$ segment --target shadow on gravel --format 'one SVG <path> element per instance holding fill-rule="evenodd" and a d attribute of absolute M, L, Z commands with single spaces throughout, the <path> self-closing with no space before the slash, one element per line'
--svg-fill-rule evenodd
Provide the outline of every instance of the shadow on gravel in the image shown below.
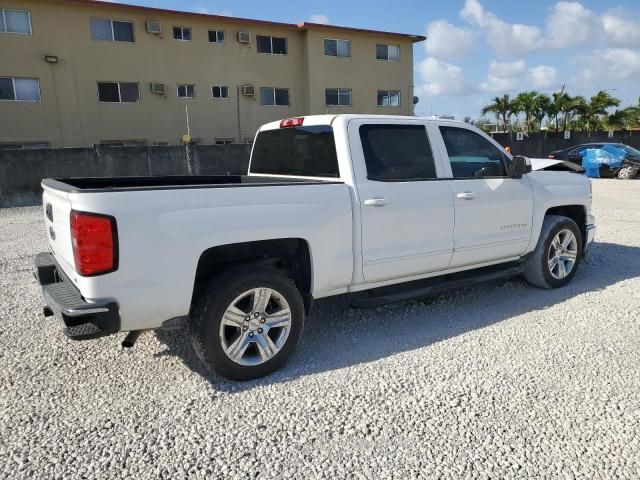
<path fill-rule="evenodd" d="M 265 378 L 246 382 L 233 382 L 210 373 L 203 367 L 193 351 L 185 331 L 156 331 L 156 336 L 167 348 L 159 356 L 176 355 L 192 370 L 206 378 L 216 390 L 237 392 L 263 385 L 286 382 L 299 377 L 374 361 L 398 353 L 420 348 L 536 310 L 543 310 L 581 294 L 597 291 L 624 280 L 640 276 L 640 248 L 608 243 L 596 243 L 591 246 L 588 259 L 581 266 L 572 283 L 559 290 L 546 290 L 528 286 L 523 280 L 517 279 L 490 282 L 484 285 L 475 286 L 425 299 L 411 301 L 369 310 L 349 309 L 347 295 L 316 301 L 311 317 L 307 319 L 302 340 L 291 360 L 283 369 Z"/>

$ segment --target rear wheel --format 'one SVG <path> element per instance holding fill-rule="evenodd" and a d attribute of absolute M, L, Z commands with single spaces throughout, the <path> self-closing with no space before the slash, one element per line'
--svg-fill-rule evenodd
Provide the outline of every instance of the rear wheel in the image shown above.
<path fill-rule="evenodd" d="M 524 266 L 524 277 L 531 284 L 543 288 L 559 288 L 569 283 L 575 274 L 581 259 L 582 245 L 581 233 L 576 223 L 570 218 L 554 215 L 547 215 L 544 220 L 539 240 L 535 250 L 526 260 Z"/>
<path fill-rule="evenodd" d="M 292 281 L 277 270 L 256 266 L 248 266 L 231 270 L 215 278 L 206 292 L 198 301 L 193 311 L 191 323 L 191 335 L 194 349 L 203 362 L 211 369 L 230 379 L 243 380 L 261 377 L 274 371 L 284 364 L 295 348 L 301 336 L 304 322 L 304 309 L 301 295 Z"/>
<path fill-rule="evenodd" d="M 639 171 L 637 167 L 629 166 L 623 166 L 617 173 L 617 178 L 626 180 L 628 179 L 632 179 L 636 177 Z"/>

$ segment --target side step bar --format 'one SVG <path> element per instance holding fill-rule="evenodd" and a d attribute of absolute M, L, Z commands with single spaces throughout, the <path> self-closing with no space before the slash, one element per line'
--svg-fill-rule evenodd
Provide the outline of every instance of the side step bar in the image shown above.
<path fill-rule="evenodd" d="M 472 272 L 464 272 L 412 282 L 369 290 L 353 296 L 351 302 L 351 306 L 357 308 L 372 308 L 407 300 L 439 294 L 445 291 L 464 287 L 488 281 L 516 276 L 522 274 L 523 268 L 521 264 L 506 268 L 502 265 L 501 268 L 489 267 Z"/>

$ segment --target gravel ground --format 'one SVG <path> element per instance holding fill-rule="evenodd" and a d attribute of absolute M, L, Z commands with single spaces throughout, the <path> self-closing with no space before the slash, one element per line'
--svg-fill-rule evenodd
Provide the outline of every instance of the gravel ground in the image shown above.
<path fill-rule="evenodd" d="M 552 291 L 538 290 L 519 280 L 496 282 L 443 295 L 429 301 L 403 303 L 373 310 L 350 310 L 343 297 L 318 302 L 296 354 L 284 370 L 258 381 L 235 383 L 205 376 L 181 332 L 158 332 L 145 334 L 132 351 L 123 352 L 118 345 L 124 335 L 81 343 L 66 341 L 54 320 L 41 318 L 42 298 L 30 271 L 33 255 L 47 247 L 39 208 L 0 209 L 0 479 L 138 478 L 305 478 L 640 478 L 640 181 L 594 181 L 594 206 L 599 230 L 589 258 L 568 288 Z"/>

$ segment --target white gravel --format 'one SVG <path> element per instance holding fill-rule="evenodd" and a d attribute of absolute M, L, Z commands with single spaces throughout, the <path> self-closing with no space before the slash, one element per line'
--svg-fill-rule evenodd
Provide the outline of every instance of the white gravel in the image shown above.
<path fill-rule="evenodd" d="M 594 199 L 599 231 L 589 259 L 569 287 L 554 291 L 537 290 L 520 280 L 497 282 L 444 295 L 431 302 L 409 302 L 373 310 L 347 310 L 344 297 L 318 302 L 296 354 L 285 369 L 259 381 L 236 383 L 205 377 L 181 332 L 146 333 L 130 353 L 119 348 L 123 335 L 87 342 L 65 340 L 57 323 L 41 316 L 42 299 L 31 273 L 32 255 L 47 248 L 40 208 L 0 209 L 0 479 L 135 478 L 297 478 L 640 478 L 640 181 L 599 180 L 594 183 Z"/>

